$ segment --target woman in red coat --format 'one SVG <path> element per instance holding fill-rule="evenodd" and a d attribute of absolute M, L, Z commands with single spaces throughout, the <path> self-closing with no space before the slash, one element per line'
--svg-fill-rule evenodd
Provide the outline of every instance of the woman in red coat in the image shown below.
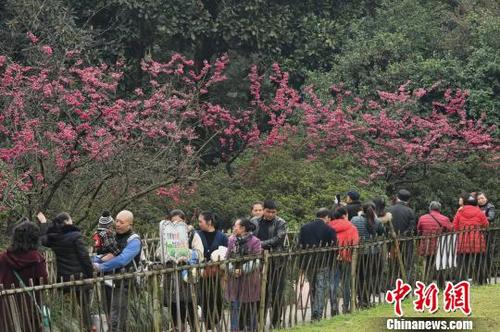
<path fill-rule="evenodd" d="M 458 210 L 454 218 L 453 223 L 454 230 L 459 232 L 457 243 L 457 252 L 461 279 L 464 280 L 472 276 L 473 280 L 483 284 L 486 280 L 486 272 L 487 268 L 486 255 L 486 241 L 482 229 L 486 228 L 489 224 L 485 215 L 480 209 L 475 195 L 469 195 L 464 201 L 464 207 Z"/>
<path fill-rule="evenodd" d="M 12 240 L 11 244 L 7 250 L 0 254 L 0 287 L 5 289 L 22 287 L 23 284 L 27 286 L 40 284 L 40 282 L 46 282 L 47 278 L 47 273 L 45 260 L 41 253 L 37 250 L 39 241 L 39 227 L 33 223 L 26 220 L 22 222 L 14 228 Z M 0 297 L 0 331 L 41 331 L 41 319 L 39 310 L 40 304 L 40 297 L 35 295 L 36 303 L 29 293 L 26 293 Z"/>

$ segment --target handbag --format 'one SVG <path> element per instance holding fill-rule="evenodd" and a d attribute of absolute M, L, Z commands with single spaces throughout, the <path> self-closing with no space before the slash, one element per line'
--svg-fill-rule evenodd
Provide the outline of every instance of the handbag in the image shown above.
<path fill-rule="evenodd" d="M 46 305 L 44 305 L 40 306 L 37 301 L 33 289 L 30 293 L 29 291 L 28 294 L 33 301 L 37 310 L 42 318 L 42 323 L 44 328 L 50 328 L 51 315 L 50 310 Z M 12 271 L 18 280 L 21 287 L 26 288 L 26 286 L 22 279 L 16 271 Z"/>

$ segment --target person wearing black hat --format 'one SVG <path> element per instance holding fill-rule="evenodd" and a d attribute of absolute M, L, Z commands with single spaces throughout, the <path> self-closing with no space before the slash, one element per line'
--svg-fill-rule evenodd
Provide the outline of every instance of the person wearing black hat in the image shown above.
<path fill-rule="evenodd" d="M 408 206 L 408 202 L 411 196 L 410 192 L 405 189 L 401 189 L 397 194 L 396 203 L 387 209 L 392 215 L 392 223 L 395 231 L 398 236 L 409 236 L 416 232 L 416 217 L 414 211 Z M 407 281 L 412 282 L 413 281 L 414 263 L 413 242 L 411 241 L 400 242 L 400 249 L 405 266 Z"/>
<path fill-rule="evenodd" d="M 358 215 L 358 213 L 361 209 L 362 203 L 361 205 L 360 198 L 360 194 L 356 191 L 348 191 L 346 197 L 346 201 L 347 205 L 346 206 L 348 213 L 348 219 L 350 220 L 354 217 Z"/>
<path fill-rule="evenodd" d="M 409 235 L 413 233 L 416 229 L 416 219 L 414 211 L 408 206 L 408 202 L 411 196 L 410 192 L 406 189 L 402 189 L 398 191 L 396 203 L 390 207 L 389 206 L 388 212 L 392 213 L 392 221 L 394 228 L 395 232 L 401 235 Z"/>

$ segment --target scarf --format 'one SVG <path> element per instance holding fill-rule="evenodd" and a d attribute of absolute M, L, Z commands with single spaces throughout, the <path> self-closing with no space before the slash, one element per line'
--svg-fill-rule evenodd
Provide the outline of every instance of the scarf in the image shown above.
<path fill-rule="evenodd" d="M 250 238 L 251 238 L 252 234 L 251 232 L 248 233 L 242 236 L 237 236 L 236 239 L 235 244 L 235 248 L 232 250 L 231 255 L 233 257 L 239 257 L 248 255 L 248 248 L 247 243 Z"/>

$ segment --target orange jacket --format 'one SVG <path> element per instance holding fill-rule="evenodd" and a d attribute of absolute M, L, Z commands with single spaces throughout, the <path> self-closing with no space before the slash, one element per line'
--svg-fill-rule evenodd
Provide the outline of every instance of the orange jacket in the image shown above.
<path fill-rule="evenodd" d="M 344 246 L 357 245 L 359 242 L 359 236 L 357 228 L 349 221 L 344 219 L 336 219 L 329 222 L 327 225 L 334 229 L 337 235 L 337 242 L 340 247 Z M 339 253 L 341 260 L 346 262 L 350 262 L 352 258 L 351 249 L 342 249 Z"/>

